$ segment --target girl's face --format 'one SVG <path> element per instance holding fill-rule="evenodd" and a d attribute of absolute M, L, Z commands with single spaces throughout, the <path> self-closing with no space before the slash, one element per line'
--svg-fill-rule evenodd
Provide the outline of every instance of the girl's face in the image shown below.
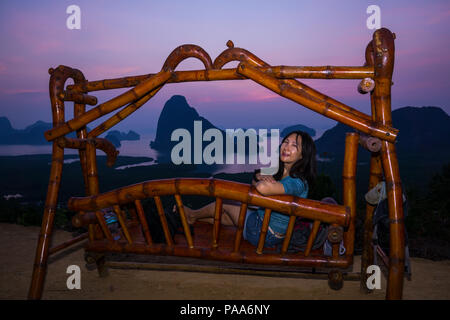
<path fill-rule="evenodd" d="M 301 135 L 296 135 L 298 134 L 293 133 L 286 138 L 282 143 L 280 149 L 280 159 L 283 163 L 288 164 L 293 164 L 302 158 L 301 149 L 302 151 L 302 140 Z"/>

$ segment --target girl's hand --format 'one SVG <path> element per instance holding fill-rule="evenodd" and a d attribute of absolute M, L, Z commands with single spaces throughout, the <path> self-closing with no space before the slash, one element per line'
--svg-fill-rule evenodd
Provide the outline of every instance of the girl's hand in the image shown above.
<path fill-rule="evenodd" d="M 272 177 L 274 176 L 268 175 L 263 175 L 259 174 L 258 180 L 261 181 L 265 181 L 270 183 L 274 183 L 278 182 Z"/>

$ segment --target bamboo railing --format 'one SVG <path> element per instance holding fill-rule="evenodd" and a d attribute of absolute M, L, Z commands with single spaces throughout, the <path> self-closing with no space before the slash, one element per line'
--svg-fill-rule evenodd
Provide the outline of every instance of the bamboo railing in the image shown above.
<path fill-rule="evenodd" d="M 316 263 L 321 266 L 339 267 L 343 268 L 351 264 L 351 256 L 326 258 L 315 255 L 311 256 L 311 251 L 320 223 L 326 223 L 348 228 L 354 230 L 351 224 L 355 222 L 349 207 L 285 195 L 265 197 L 258 193 L 254 187 L 245 184 L 217 179 L 184 178 L 152 180 L 133 185 L 86 197 L 73 197 L 69 199 L 68 206 L 70 210 L 79 212 L 74 218 L 74 223 L 78 226 L 84 226 L 98 223 L 102 226 L 106 225 L 105 219 L 100 213 L 102 209 L 113 207 L 124 235 L 125 242 L 113 241 L 109 230 L 102 227 L 106 241 L 102 238 L 97 242 L 93 241 L 86 247 L 91 251 L 102 252 L 106 247 L 108 251 L 122 252 L 170 254 L 175 256 L 200 257 L 234 262 L 239 261 L 262 264 L 285 264 L 288 258 L 288 265 L 311 266 Z M 188 195 L 207 196 L 215 199 L 214 223 L 211 229 L 211 242 L 209 247 L 195 245 L 192 235 L 185 216 L 181 195 Z M 266 207 L 262 229 L 257 246 L 253 252 L 241 251 L 243 223 L 248 205 Z M 264 245 L 272 209 L 290 216 L 290 220 L 285 238 L 282 245 L 281 254 L 269 254 L 263 252 Z M 236 230 L 232 248 L 224 248 L 219 245 L 220 223 L 223 210 L 223 203 L 224 199 L 240 202 L 239 226 Z M 294 227 L 295 217 L 301 217 L 314 220 L 314 226 L 303 256 L 296 254 L 288 254 L 287 250 Z M 171 236 L 161 200 L 161 196 L 174 196 L 181 218 L 186 244 L 176 244 Z M 166 241 L 164 245 L 153 243 L 151 237 L 143 211 L 141 201 L 148 198 L 154 199 Z M 146 241 L 139 241 L 139 234 L 134 240 L 130 228 L 130 222 L 125 219 L 121 206 L 135 205 L 137 211 L 143 213 L 138 215 L 139 225 Z M 341 241 L 342 235 L 336 240 Z M 349 180 L 355 180 L 353 175 Z M 216 255 L 219 251 L 223 255 Z M 350 165 L 356 165 L 353 161 Z"/>
<path fill-rule="evenodd" d="M 190 44 L 181 46 L 172 51 L 158 73 L 154 73 L 88 82 L 79 70 L 64 66 L 50 69 L 50 97 L 52 110 L 53 128 L 45 132 L 45 138 L 53 143 L 51 168 L 42 226 L 38 242 L 29 294 L 30 299 L 41 299 L 49 255 L 88 237 L 87 249 L 102 253 L 110 251 L 149 254 L 170 254 L 242 262 L 302 265 L 314 267 L 323 266 L 341 268 L 349 265 L 353 260 L 354 242 L 356 151 L 359 143 L 372 153 L 369 188 L 375 185 L 384 175 L 386 179 L 390 222 L 389 272 L 386 299 L 401 299 L 403 286 L 404 252 L 404 229 L 401 185 L 395 143 L 399 131 L 392 126 L 390 99 L 394 58 L 394 35 L 385 27 L 374 32 L 373 39 L 366 48 L 364 66 L 271 66 L 247 50 L 235 47 L 231 41 L 227 42 L 227 48 L 213 61 L 205 50 L 198 46 Z M 214 81 L 218 80 L 252 80 L 280 95 L 327 117 L 345 124 L 359 132 L 347 135 L 345 161 L 343 172 L 343 206 L 331 206 L 310 200 L 278 197 L 263 197 L 248 186 L 224 181 L 183 179 L 149 181 L 100 194 L 96 160 L 96 149 L 104 150 L 108 157 L 108 165 L 112 165 L 118 153 L 112 145 L 97 137 L 138 110 L 166 84 L 196 81 Z M 78 149 L 87 198 L 72 198 L 69 203 L 70 208 L 79 212 L 74 220 L 76 224 L 88 226 L 88 234 L 49 249 L 62 172 L 64 148 Z M 187 223 L 181 196 L 188 194 L 204 195 L 216 198 L 216 204 L 210 249 L 197 248 Z M 361 79 L 357 89 L 362 94 L 370 93 L 371 111 L 369 115 L 325 95 L 302 83 L 297 79 Z M 249 204 L 266 208 L 260 240 L 254 252 L 242 254 L 242 236 L 246 210 Z M 270 215 L 273 210 L 290 215 L 287 235 L 278 254 L 263 252 L 264 236 L 267 232 Z M 241 202 L 239 219 L 232 248 L 222 249 L 219 237 L 220 233 L 223 199 L 230 199 Z M 179 211 L 186 240 L 186 246 L 179 246 L 170 237 L 160 196 L 173 195 Z M 300 255 L 289 255 L 287 251 L 296 216 L 314 220 L 312 231 L 305 252 Z M 153 243 L 140 200 L 149 197 L 154 198 L 167 241 L 164 245 Z M 374 253 L 370 243 L 373 208 L 367 204 L 364 234 L 364 245 L 361 268 L 361 287 L 365 282 L 365 269 L 373 260 Z M 332 257 L 314 256 L 311 249 L 321 223 L 330 223 L 329 241 L 333 244 Z M 101 208 L 112 207 L 116 212 L 125 244 L 116 241 L 105 223 Z M 100 104 L 90 92 L 130 87 L 125 93 Z M 175 71 L 180 62 L 191 57 L 198 59 L 204 64 L 205 70 Z M 65 101 L 74 102 L 74 117 L 66 122 L 65 115 Z M 91 131 L 87 132 L 87 125 L 103 117 L 108 117 Z M 341 257 L 338 252 L 339 242 L 343 239 L 347 250 L 346 255 Z M 133 229 L 140 227 L 143 241 L 137 241 Z M 230 61 L 239 61 L 236 68 L 222 69 Z M 123 205 L 131 206 L 128 218 L 123 211 Z M 342 275 L 333 270 L 332 279 L 342 279 Z M 77 139 L 70 139 L 65 136 L 75 130 Z M 72 79 L 74 83 L 65 87 L 67 79 Z M 86 112 L 86 105 L 95 106 Z M 98 263 L 99 272 L 103 263 Z"/>

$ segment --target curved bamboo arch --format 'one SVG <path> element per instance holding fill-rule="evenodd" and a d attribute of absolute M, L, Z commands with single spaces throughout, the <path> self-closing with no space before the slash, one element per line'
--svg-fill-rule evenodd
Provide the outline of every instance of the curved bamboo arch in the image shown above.
<path fill-rule="evenodd" d="M 247 50 L 235 47 L 231 41 L 226 42 L 228 47 L 213 62 L 207 52 L 199 46 L 190 44 L 179 46 L 170 53 L 159 73 L 96 81 L 87 81 L 79 70 L 64 66 L 49 70 L 50 75 L 50 95 L 53 117 L 53 128 L 45 132 L 45 138 L 53 143 L 52 163 L 43 221 L 38 243 L 29 295 L 30 299 L 40 299 L 42 292 L 49 254 L 66 246 L 49 247 L 62 170 L 64 148 L 78 148 L 88 199 L 71 199 L 70 206 L 75 210 L 97 210 L 90 221 L 88 230 L 90 242 L 95 239 L 93 219 L 99 221 L 100 227 L 105 228 L 96 204 L 101 197 L 112 197 L 99 194 L 96 160 L 96 149 L 104 150 L 108 156 L 108 164 L 112 165 L 118 152 L 107 140 L 96 138 L 101 134 L 136 111 L 150 99 L 167 83 L 174 83 L 195 81 L 240 80 L 250 79 L 280 95 L 327 117 L 345 124 L 359 131 L 362 145 L 372 150 L 369 189 L 379 182 L 384 174 L 387 185 L 390 225 L 389 275 L 386 299 L 402 299 L 404 264 L 404 229 L 401 185 L 395 143 L 399 131 L 392 127 L 390 95 L 395 52 L 394 43 L 395 35 L 385 28 L 375 30 L 372 41 L 366 46 L 364 66 L 332 66 L 313 67 L 281 66 L 271 66 Z M 370 92 L 371 106 L 370 116 L 301 83 L 297 78 L 318 79 L 362 79 L 358 89 L 362 93 Z M 348 135 L 350 152 L 346 155 L 344 171 L 344 202 L 351 212 L 350 220 L 354 222 L 355 206 L 355 195 L 354 178 L 356 167 L 355 141 L 360 138 L 358 134 Z M 373 208 L 367 204 L 364 236 L 365 242 L 362 260 L 362 284 L 366 269 L 374 254 L 370 245 Z M 96 105 L 98 100 L 88 92 L 117 88 L 132 88 L 122 94 L 86 111 L 86 105 Z M 205 70 L 174 71 L 180 62 L 191 57 L 199 59 L 205 66 Z M 74 101 L 74 118 L 66 121 L 64 117 L 64 101 Z M 344 236 L 346 245 L 350 246 L 353 255 L 354 227 L 351 221 L 349 229 Z M 121 108 L 122 108 L 88 133 L 86 127 L 90 123 Z M 178 203 L 182 208 L 180 183 L 175 181 L 173 190 Z M 229 61 L 239 61 L 237 68 L 221 69 Z M 73 131 L 77 132 L 77 139 L 69 139 L 64 136 Z M 164 185 L 163 181 L 141 183 L 141 190 L 150 183 Z M 117 209 L 120 220 L 120 200 L 111 203 Z M 217 235 L 220 219 L 216 219 L 213 230 Z M 329 212 L 323 216 L 323 221 L 331 219 L 333 214 Z M 75 83 L 64 88 L 65 83 L 70 77 Z M 133 193 L 129 200 L 135 202 L 139 196 Z M 243 189 L 233 196 L 250 193 Z M 337 225 L 349 225 L 339 220 L 333 221 Z M 243 188 L 233 184 L 228 184 L 229 188 Z M 135 205 L 140 213 L 139 203 Z M 264 218 L 267 227 L 269 221 Z M 151 237 L 146 234 L 147 240 Z"/>

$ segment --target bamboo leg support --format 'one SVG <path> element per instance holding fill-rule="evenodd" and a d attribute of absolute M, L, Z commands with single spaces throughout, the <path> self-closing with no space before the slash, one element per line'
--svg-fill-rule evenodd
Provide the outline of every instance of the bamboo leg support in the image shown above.
<path fill-rule="evenodd" d="M 64 155 L 64 150 L 54 141 L 52 149 L 52 161 L 48 187 L 46 201 L 40 233 L 36 250 L 35 258 L 31 282 L 28 294 L 28 299 L 40 299 L 42 295 L 47 267 L 49 252 L 49 247 L 53 229 L 53 225 L 61 179 Z M 64 123 L 64 102 L 60 97 L 61 92 L 63 91 L 66 80 L 69 78 L 73 79 L 75 84 L 78 84 L 85 81 L 84 75 L 78 70 L 63 66 L 59 66 L 57 69 L 49 68 L 50 80 L 49 87 L 52 110 L 53 126 L 55 127 Z"/>
<path fill-rule="evenodd" d="M 361 292 L 366 293 L 372 292 L 368 289 L 366 284 L 368 276 L 367 272 L 367 268 L 374 263 L 373 237 L 373 215 L 375 207 L 367 202 L 366 207 L 366 215 L 364 223 L 363 245 L 363 249 L 361 259 L 361 279 L 360 288 Z M 370 190 L 374 187 L 381 181 L 382 177 L 382 170 L 380 158 L 379 154 L 372 154 L 370 166 L 369 189 Z"/>
<path fill-rule="evenodd" d="M 346 249 L 346 255 L 353 259 L 355 232 L 356 208 L 356 176 L 357 154 L 359 143 L 359 134 L 355 133 L 347 133 L 345 143 L 345 152 L 343 174 L 343 204 L 350 208 L 351 215 L 350 224 L 344 235 L 344 245 Z"/>
<path fill-rule="evenodd" d="M 85 188 L 85 194 L 89 194 L 88 184 L 87 167 L 87 158 L 85 149 L 78 149 L 78 150 L 83 176 Z M 74 106 L 74 116 L 75 118 L 80 116 L 85 113 L 86 108 L 85 104 L 79 104 L 75 103 Z M 87 130 L 86 126 L 84 126 L 77 130 L 76 134 L 78 139 L 85 139 L 87 136 Z M 67 137 L 63 137 L 65 141 L 67 141 Z"/>
<path fill-rule="evenodd" d="M 405 249 L 404 237 L 405 237 L 403 214 L 403 206 L 402 191 L 398 163 L 395 146 L 392 142 L 382 141 L 381 156 L 381 160 L 385 176 L 387 189 L 387 196 L 389 209 L 390 229 L 389 270 L 386 299 L 401 299 L 403 290 L 404 261 Z M 372 42 L 375 70 L 375 80 L 374 99 L 376 112 L 375 115 L 377 122 L 390 126 L 392 124 L 391 105 L 391 96 L 392 74 L 394 62 L 394 55 L 395 51 L 393 34 L 387 28 L 381 28 L 374 33 Z"/>
<path fill-rule="evenodd" d="M 56 142 L 53 142 L 53 148 L 52 163 L 46 201 L 42 224 L 36 251 L 31 284 L 28 296 L 29 299 L 40 299 L 42 296 L 43 287 L 47 269 L 47 265 L 49 253 L 49 247 L 52 235 L 54 218 L 57 204 L 57 200 L 61 179 L 63 160 L 64 154 L 64 150 L 58 146 Z"/>

